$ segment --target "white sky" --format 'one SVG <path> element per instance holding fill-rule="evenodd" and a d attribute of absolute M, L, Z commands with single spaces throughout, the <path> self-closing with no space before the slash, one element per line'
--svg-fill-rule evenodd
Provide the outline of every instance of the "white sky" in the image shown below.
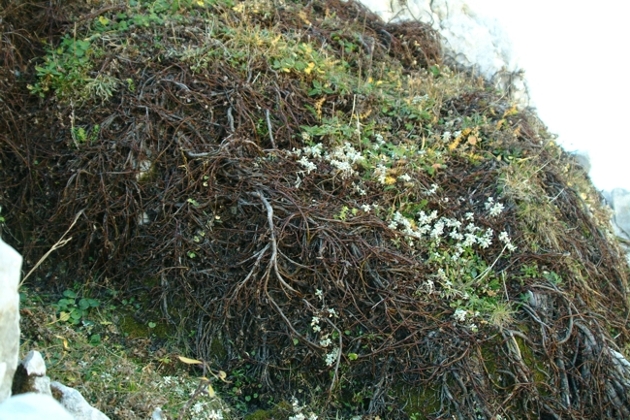
<path fill-rule="evenodd" d="M 483 15 L 496 17 L 510 36 L 521 66 L 525 71 L 533 104 L 550 131 L 559 135 L 558 141 L 568 150 L 585 150 L 589 152 L 592 166 L 591 177 L 598 189 L 626 188 L 630 191 L 630 125 L 630 84 L 627 63 L 630 63 L 630 26 L 629 22 L 630 2 L 615 0 L 601 0 L 597 2 L 548 0 L 468 0 L 474 10 Z"/>

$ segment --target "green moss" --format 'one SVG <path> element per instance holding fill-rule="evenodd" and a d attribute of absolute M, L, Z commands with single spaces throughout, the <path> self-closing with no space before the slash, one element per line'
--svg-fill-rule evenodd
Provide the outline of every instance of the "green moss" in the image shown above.
<path fill-rule="evenodd" d="M 293 412 L 291 404 L 286 401 L 282 401 L 272 408 L 267 410 L 260 409 L 248 414 L 244 418 L 244 420 L 270 420 L 283 419 L 287 418 L 289 414 Z"/>
<path fill-rule="evenodd" d="M 159 321 L 159 317 L 154 317 L 155 321 L 142 322 L 138 321 L 131 311 L 122 310 L 118 323 L 121 331 L 130 338 L 141 338 L 156 337 L 162 339 L 168 339 L 175 333 L 167 323 Z M 149 320 L 153 318 L 149 314 L 146 318 Z"/>

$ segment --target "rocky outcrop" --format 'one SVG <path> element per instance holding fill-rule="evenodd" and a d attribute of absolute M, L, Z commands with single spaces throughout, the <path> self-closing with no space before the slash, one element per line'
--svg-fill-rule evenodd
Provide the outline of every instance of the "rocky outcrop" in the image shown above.
<path fill-rule="evenodd" d="M 622 246 L 626 252 L 627 258 L 630 264 L 630 191 L 621 188 L 617 188 L 610 191 L 605 191 L 603 194 L 608 204 L 613 209 L 613 217 L 612 219 L 613 231 L 619 239 Z"/>
<path fill-rule="evenodd" d="M 0 405 L 0 420 L 36 419 L 40 420 L 46 418 L 66 420 L 109 420 L 107 416 L 97 409 L 91 406 L 79 392 L 58 382 L 51 382 L 46 373 L 46 366 L 42 355 L 37 351 L 30 351 L 18 367 L 13 378 L 12 388 L 13 396 Z"/>
<path fill-rule="evenodd" d="M 43 358 L 40 352 L 31 350 L 19 365 L 15 373 L 13 380 L 12 393 L 15 395 L 31 392 L 39 393 L 48 395 L 52 395 L 50 388 L 50 379 L 46 374 L 46 366 Z"/>
<path fill-rule="evenodd" d="M 19 323 L 19 297 L 18 290 L 22 258 L 15 250 L 0 239 L 0 403 L 11 395 L 12 379 L 18 363 L 19 341 L 20 334 Z"/>
<path fill-rule="evenodd" d="M 80 392 L 73 388 L 64 385 L 58 382 L 51 382 L 51 388 L 53 395 L 62 405 L 68 412 L 72 414 L 75 420 L 110 420 L 107 416 L 97 409 L 91 406 L 85 399 Z"/>
<path fill-rule="evenodd" d="M 49 395 L 34 393 L 27 393 L 12 397 L 0 405 L 0 420 L 40 420 L 44 419 L 57 420 L 75 420 L 56 400 Z"/>
<path fill-rule="evenodd" d="M 513 101 L 522 108 L 529 106 L 529 98 L 526 82 L 507 34 L 497 20 L 476 13 L 465 0 L 395 0 L 391 1 L 373 0 L 360 0 L 360 2 L 386 21 L 416 20 L 430 24 L 441 34 L 445 58 L 461 67 L 471 70 L 510 95 Z"/>

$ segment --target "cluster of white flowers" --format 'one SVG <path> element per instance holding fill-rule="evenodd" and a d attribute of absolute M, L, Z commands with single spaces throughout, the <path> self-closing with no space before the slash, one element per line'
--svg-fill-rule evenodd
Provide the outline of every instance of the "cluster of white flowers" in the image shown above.
<path fill-rule="evenodd" d="M 468 313 L 469 312 L 465 310 L 460 308 L 457 308 L 453 314 L 452 317 L 457 321 L 462 323 L 466 321 L 466 317 Z"/>
<path fill-rule="evenodd" d="M 321 326 L 322 319 L 333 318 L 338 318 L 339 315 L 335 309 L 327 307 L 323 303 L 323 307 L 312 316 L 310 325 L 311 325 L 313 332 L 320 334 L 319 339 L 319 345 L 324 348 L 329 348 L 333 344 L 330 333 L 322 330 L 322 324 Z M 339 356 L 339 348 L 335 346 L 324 356 L 324 360 L 327 366 L 332 366 L 337 360 Z M 316 289 L 315 294 L 321 302 L 323 300 L 323 291 L 320 289 Z"/>
<path fill-rule="evenodd" d="M 403 174 L 398 177 L 398 181 L 399 180 L 403 182 L 409 182 L 413 179 L 407 174 Z"/>
<path fill-rule="evenodd" d="M 303 155 L 297 162 L 305 169 L 307 174 L 309 174 L 313 171 L 317 169 L 317 167 L 313 162 L 309 161 L 307 157 Z"/>
<path fill-rule="evenodd" d="M 331 165 L 340 171 L 343 179 L 348 179 L 357 172 L 353 169 L 353 165 L 364 159 L 360 152 L 354 149 L 354 148 L 351 144 L 346 142 L 342 147 L 338 147 L 329 154 L 325 156 L 325 159 L 329 161 Z"/>
<path fill-rule="evenodd" d="M 339 357 L 339 354 L 340 350 L 338 347 L 334 347 L 330 352 L 326 354 L 325 359 L 325 361 L 326 365 L 330 367 L 335 364 Z"/>
<path fill-rule="evenodd" d="M 505 246 L 509 251 L 514 252 L 517 248 L 516 246 L 512 244 L 511 239 L 506 231 L 502 231 L 498 236 L 499 240 L 505 244 Z"/>
<path fill-rule="evenodd" d="M 223 415 L 221 410 L 211 410 L 207 418 L 209 420 L 223 420 Z"/>
<path fill-rule="evenodd" d="M 321 328 L 319 324 L 320 320 L 321 319 L 317 316 L 313 316 L 311 322 L 311 326 L 314 332 L 321 332 Z"/>
<path fill-rule="evenodd" d="M 395 212 L 389 223 L 388 228 L 398 230 L 407 236 L 409 245 L 413 247 L 413 239 L 421 239 L 427 235 L 432 239 L 434 244 L 439 245 L 444 236 L 446 236 L 457 241 L 455 246 L 457 258 L 463 253 L 464 248 L 476 245 L 482 248 L 487 248 L 491 245 L 494 231 L 490 228 L 483 230 L 470 221 L 473 217 L 467 218 L 470 222 L 462 229 L 462 222 L 458 220 L 445 217 L 439 217 L 436 210 L 428 214 L 423 211 L 417 213 L 415 223 L 401 214 L 400 212 Z"/>
<path fill-rule="evenodd" d="M 341 174 L 342 178 L 347 179 L 355 175 L 354 165 L 358 162 L 364 159 L 361 153 L 354 148 L 350 143 L 347 142 L 342 146 L 337 147 L 329 153 L 324 153 L 323 146 L 320 142 L 313 146 L 306 146 L 300 149 L 293 149 L 292 154 L 297 157 L 301 157 L 297 161 L 306 171 L 307 174 L 317 169 L 317 164 L 312 160 L 321 160 L 322 158 L 330 163 Z"/>
<path fill-rule="evenodd" d="M 201 418 L 209 420 L 223 420 L 223 414 L 222 410 L 217 410 L 213 409 L 208 411 L 208 402 L 202 401 L 197 401 L 191 408 L 191 412 L 194 416 L 194 418 Z M 197 416 L 201 414 L 203 416 Z"/>
<path fill-rule="evenodd" d="M 303 413 L 305 407 L 300 405 L 298 400 L 295 398 L 293 398 L 292 403 L 292 407 L 294 415 L 290 416 L 288 420 L 317 420 L 318 416 L 311 412 L 307 414 Z"/>
<path fill-rule="evenodd" d="M 321 347 L 329 347 L 332 343 L 331 339 L 329 334 L 326 334 L 322 336 L 319 343 Z"/>
<path fill-rule="evenodd" d="M 353 183 L 353 187 L 355 192 L 358 193 L 359 196 L 363 196 L 367 195 L 367 193 L 360 185 Z"/>
<path fill-rule="evenodd" d="M 438 189 L 439 188 L 437 184 L 433 183 L 435 184 L 432 184 L 430 189 L 425 191 L 424 194 L 428 196 L 432 195 L 436 193 Z"/>
<path fill-rule="evenodd" d="M 468 311 L 461 308 L 457 308 L 452 316 L 458 323 L 465 324 L 465 326 L 475 332 L 478 330 L 478 326 L 474 323 L 472 323 L 470 318 L 474 318 L 480 316 L 479 311 L 472 314 Z"/>
<path fill-rule="evenodd" d="M 493 197 L 488 197 L 488 198 L 484 206 L 485 206 L 486 211 L 487 210 L 490 217 L 495 217 L 499 215 L 504 209 L 504 205 L 503 204 L 499 202 L 495 202 Z"/>
<path fill-rule="evenodd" d="M 377 179 L 379 183 L 384 184 L 385 184 L 386 180 L 387 173 L 387 169 L 384 165 L 379 163 L 376 167 L 374 171 L 374 175 Z"/>

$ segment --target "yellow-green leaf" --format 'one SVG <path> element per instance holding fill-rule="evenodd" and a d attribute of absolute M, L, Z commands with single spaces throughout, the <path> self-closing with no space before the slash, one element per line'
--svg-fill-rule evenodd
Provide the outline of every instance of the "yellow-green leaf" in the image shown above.
<path fill-rule="evenodd" d="M 103 25 L 107 25 L 109 23 L 109 19 L 103 16 L 99 16 L 98 21 L 99 19 L 99 22 Z"/>
<path fill-rule="evenodd" d="M 216 396 L 216 394 L 213 388 L 210 384 L 208 384 L 207 391 L 209 396 L 212 398 Z"/>
<path fill-rule="evenodd" d="M 59 317 L 60 321 L 62 321 L 64 322 L 69 320 L 70 318 L 70 314 L 67 312 L 62 311 L 61 313 L 60 311 Z"/>
<path fill-rule="evenodd" d="M 202 364 L 203 362 L 198 360 L 192 359 L 186 357 L 180 356 L 178 356 L 179 360 L 184 363 L 189 364 Z"/>

